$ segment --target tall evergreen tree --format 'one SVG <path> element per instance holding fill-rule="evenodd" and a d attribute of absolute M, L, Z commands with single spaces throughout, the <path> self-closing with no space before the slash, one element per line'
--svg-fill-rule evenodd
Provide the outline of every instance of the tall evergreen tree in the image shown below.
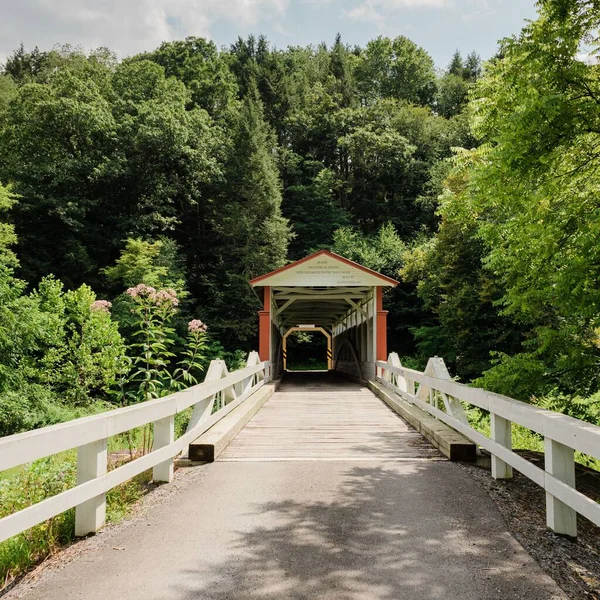
<path fill-rule="evenodd" d="M 274 133 L 265 121 L 262 103 L 255 83 L 251 82 L 239 113 L 236 117 L 227 165 L 226 180 L 215 216 L 217 237 L 215 249 L 215 265 L 218 269 L 210 279 L 212 321 L 226 343 L 243 344 L 255 336 L 255 311 L 258 306 L 256 299 L 248 285 L 248 279 L 282 266 L 286 259 L 288 243 L 291 236 L 287 220 L 281 216 L 281 186 L 276 160 L 276 143 Z"/>
<path fill-rule="evenodd" d="M 463 77 L 467 80 L 473 82 L 477 81 L 481 76 L 481 59 L 479 55 L 474 51 L 469 53 L 465 61 L 463 72 Z"/>
<path fill-rule="evenodd" d="M 462 56 L 458 48 L 454 53 L 452 57 L 451 61 L 448 67 L 448 73 L 457 76 L 462 77 L 464 70 L 464 65 L 463 61 Z"/>
<path fill-rule="evenodd" d="M 352 68 L 350 62 L 350 53 L 348 49 L 342 42 L 341 34 L 337 33 L 334 44 L 331 50 L 331 56 L 330 69 L 335 81 L 334 89 L 339 95 L 339 102 L 342 107 L 349 107 L 353 102 L 355 96 L 354 91 Z"/>

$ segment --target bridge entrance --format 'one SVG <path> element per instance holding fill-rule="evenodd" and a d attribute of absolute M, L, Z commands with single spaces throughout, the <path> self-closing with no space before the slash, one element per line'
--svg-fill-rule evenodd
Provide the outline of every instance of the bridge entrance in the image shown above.
<path fill-rule="evenodd" d="M 281 268 L 251 280 L 250 284 L 259 292 L 263 302 L 263 310 L 259 312 L 259 358 L 270 363 L 270 378 L 277 378 L 288 366 L 287 339 L 294 331 L 321 331 L 328 340 L 327 357 L 327 370 L 336 370 L 361 380 L 375 379 L 375 361 L 387 359 L 387 311 L 383 311 L 383 296 L 386 289 L 396 286 L 397 281 L 329 251 L 323 250 Z"/>
<path fill-rule="evenodd" d="M 331 334 L 323 328 L 311 325 L 306 326 L 290 327 L 283 336 L 282 348 L 283 358 L 283 369 L 297 371 L 315 371 L 330 370 L 332 366 L 332 359 Z"/>

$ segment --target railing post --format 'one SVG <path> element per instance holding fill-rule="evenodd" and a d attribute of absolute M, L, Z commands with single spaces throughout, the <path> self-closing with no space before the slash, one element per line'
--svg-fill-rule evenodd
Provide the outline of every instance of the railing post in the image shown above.
<path fill-rule="evenodd" d="M 159 449 L 174 443 L 174 415 L 169 416 L 154 422 L 154 437 L 153 450 Z M 153 467 L 153 482 L 165 482 L 170 483 L 173 479 L 174 474 L 173 457 Z"/>
<path fill-rule="evenodd" d="M 491 419 L 491 438 L 495 441 L 508 449 L 512 449 L 511 421 L 492 413 L 490 413 Z M 511 466 L 492 453 L 491 462 L 491 470 L 493 479 L 509 479 L 513 477 L 513 470 Z"/>
<path fill-rule="evenodd" d="M 468 420 L 460 400 L 441 392 L 440 393 L 447 413 L 458 420 L 465 425 L 469 425 Z M 436 356 L 429 359 L 423 374 L 440 379 L 447 380 L 452 379 L 442 358 Z M 427 386 L 419 385 L 417 397 L 437 407 L 437 391 Z"/>
<path fill-rule="evenodd" d="M 103 439 L 80 446 L 77 450 L 77 484 L 79 485 L 103 475 L 107 472 L 107 440 Z M 75 512 L 75 535 L 79 537 L 98 531 L 105 524 L 106 512 L 106 492 L 97 496 L 78 505 Z"/>
<path fill-rule="evenodd" d="M 405 385 L 402 385 L 403 381 L 404 381 L 403 377 L 397 374 L 394 374 L 390 371 L 385 371 L 383 378 L 391 385 L 405 391 Z M 387 361 L 387 364 L 393 367 L 402 367 L 401 362 L 397 353 L 394 352 L 389 354 Z"/>
<path fill-rule="evenodd" d="M 241 393 L 245 393 L 250 391 L 254 385 L 258 382 L 258 374 L 253 374 L 253 375 L 245 379 L 242 383 Z M 256 351 L 251 351 L 248 356 L 246 363 L 246 367 L 255 366 L 260 363 L 260 357 Z"/>
<path fill-rule="evenodd" d="M 573 449 L 545 436 L 545 471 L 575 489 L 575 466 Z M 577 512 L 546 491 L 546 518 L 548 527 L 556 533 L 573 537 L 577 537 Z"/>
<path fill-rule="evenodd" d="M 215 402 L 218 402 L 220 393 L 200 401 L 194 405 L 192 415 L 186 431 L 189 431 L 195 427 L 201 422 L 209 418 L 212 412 Z M 225 367 L 225 362 L 219 359 L 213 359 L 209 365 L 204 382 L 209 382 L 216 381 L 222 378 Z"/>

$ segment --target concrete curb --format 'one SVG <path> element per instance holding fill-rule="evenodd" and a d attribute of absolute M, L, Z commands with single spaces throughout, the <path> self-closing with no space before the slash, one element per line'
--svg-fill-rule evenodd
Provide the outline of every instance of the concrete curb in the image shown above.
<path fill-rule="evenodd" d="M 368 381 L 368 387 L 392 409 L 411 425 L 452 461 L 460 461 L 475 462 L 477 446 L 467 438 L 429 414 L 408 402 L 378 382 Z"/>
<path fill-rule="evenodd" d="M 262 407 L 277 389 L 279 382 L 275 381 L 263 386 L 189 445 L 189 461 L 194 462 L 213 462 Z"/>

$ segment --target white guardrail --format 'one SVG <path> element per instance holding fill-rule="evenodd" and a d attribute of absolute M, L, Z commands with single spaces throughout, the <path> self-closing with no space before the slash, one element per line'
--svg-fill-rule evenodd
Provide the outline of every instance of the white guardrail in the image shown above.
<path fill-rule="evenodd" d="M 491 453 L 492 476 L 497 479 L 511 478 L 514 468 L 546 490 L 546 509 L 547 525 L 557 533 L 574 537 L 577 535 L 577 513 L 600 526 L 600 504 L 575 489 L 575 450 L 595 458 L 600 458 L 600 427 L 562 414 L 547 410 L 504 396 L 462 384 L 452 380 L 442 359 L 437 357 L 430 359 L 424 372 L 402 367 L 398 355 L 392 352 L 387 362 L 377 361 L 377 380 L 409 402 L 434 416 Z M 545 469 L 538 467 L 511 450 L 511 425 L 512 421 L 543 436 L 545 443 Z M 491 419 L 491 439 L 470 427 L 461 402 L 471 404 L 489 412 Z"/>
<path fill-rule="evenodd" d="M 153 469 L 153 480 L 159 482 L 171 482 L 173 477 L 173 459 L 193 441 L 269 381 L 269 362 L 261 362 L 256 351 L 249 354 L 246 368 L 229 373 L 223 360 L 212 360 L 203 383 L 165 397 L 35 430 L 0 438 L 0 472 L 5 470 L 77 447 L 77 483 L 75 487 L 0 519 L 0 541 L 5 540 L 71 508 L 76 507 L 75 532 L 78 537 L 96 531 L 104 525 L 106 510 L 106 492 L 146 470 Z M 152 452 L 107 472 L 108 455 L 106 442 L 110 437 L 153 422 L 154 436 Z M 175 440 L 174 435 L 174 415 L 194 406 L 187 432 Z"/>

